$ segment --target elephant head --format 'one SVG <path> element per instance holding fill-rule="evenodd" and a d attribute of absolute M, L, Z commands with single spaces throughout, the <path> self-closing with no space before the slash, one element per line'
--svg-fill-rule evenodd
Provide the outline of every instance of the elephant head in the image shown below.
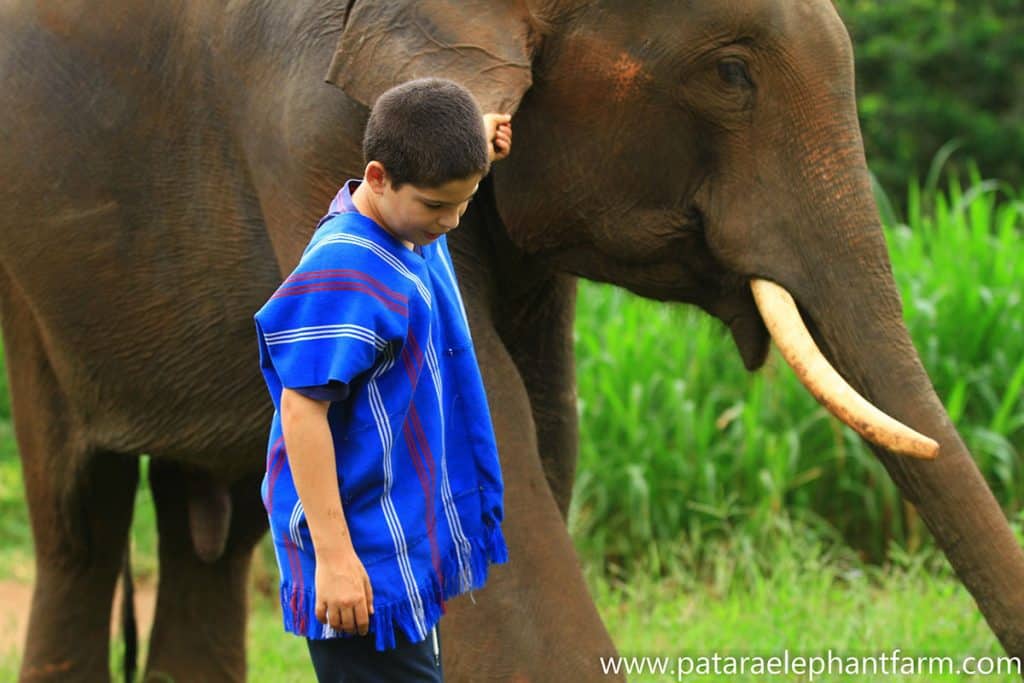
<path fill-rule="evenodd" d="M 851 42 L 832 1 L 725 0 L 716 2 L 430 0 L 425 2 L 352 2 L 328 78 L 365 105 L 388 86 L 415 76 L 444 75 L 465 83 L 487 109 L 515 111 L 516 149 L 493 173 L 493 194 L 503 228 L 513 249 L 567 273 L 623 286 L 646 297 L 693 303 L 725 322 L 749 370 L 763 364 L 771 334 L 817 398 L 868 439 L 907 499 L 914 504 L 1009 653 L 1024 655 L 1024 558 L 992 496 L 937 397 L 907 334 L 871 187 L 857 117 Z M 810 365 L 845 379 L 871 406 L 849 388 L 828 389 Z M 774 314 L 777 285 L 793 302 Z M 811 331 L 788 341 L 792 325 Z M 825 358 L 809 356 L 812 336 Z M 933 459 L 899 457 L 903 452 Z"/>

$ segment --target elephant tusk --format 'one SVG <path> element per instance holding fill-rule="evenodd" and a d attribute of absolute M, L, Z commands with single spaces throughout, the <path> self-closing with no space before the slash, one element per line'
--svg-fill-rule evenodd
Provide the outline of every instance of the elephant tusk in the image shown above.
<path fill-rule="evenodd" d="M 919 458 L 934 458 L 938 452 L 938 443 L 889 416 L 868 401 L 847 383 L 823 355 L 804 324 L 792 296 L 778 284 L 762 279 L 751 279 L 751 287 L 757 306 L 770 334 L 787 362 L 805 387 L 827 410 L 870 442 L 892 452 Z"/>

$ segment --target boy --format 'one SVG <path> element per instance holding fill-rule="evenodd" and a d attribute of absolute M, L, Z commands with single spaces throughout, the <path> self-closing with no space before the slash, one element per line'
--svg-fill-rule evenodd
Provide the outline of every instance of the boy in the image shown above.
<path fill-rule="evenodd" d="M 484 585 L 488 564 L 508 561 L 502 532 L 502 486 L 493 429 L 445 234 L 456 226 L 492 161 L 508 156 L 511 144 L 510 116 L 481 113 L 468 91 L 448 80 L 424 79 L 397 86 L 377 98 L 363 140 L 365 164 L 364 179 L 345 183 L 311 239 L 298 266 L 255 316 L 262 370 L 275 405 L 262 491 L 282 578 L 281 598 L 286 631 L 305 636 L 319 681 L 442 681 L 437 625 L 447 599 Z"/>

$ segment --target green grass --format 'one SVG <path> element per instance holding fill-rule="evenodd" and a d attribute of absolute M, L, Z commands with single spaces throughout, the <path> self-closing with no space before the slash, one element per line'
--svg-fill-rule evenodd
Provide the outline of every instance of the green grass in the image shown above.
<path fill-rule="evenodd" d="M 17 459 L 17 451 L 12 428 L 10 421 L 0 418 L 0 577 L 28 578 L 31 572 L 32 558 L 32 547 L 31 532 L 24 500 L 24 493 L 21 472 Z"/>
<path fill-rule="evenodd" d="M 756 549 L 734 537 L 729 544 L 712 542 L 706 549 L 714 569 L 696 576 L 677 565 L 660 577 L 630 576 L 627 581 L 589 567 L 586 577 L 602 617 L 622 656 L 663 657 L 726 655 L 781 655 L 785 649 L 794 655 L 870 656 L 900 648 L 905 655 L 998 657 L 1002 652 L 964 589 L 953 579 L 941 558 L 932 552 L 892 553 L 885 568 L 864 564 L 853 552 L 819 541 L 812 530 L 777 517 L 772 546 Z M 258 551 L 253 570 L 248 641 L 249 680 L 284 683 L 310 680 L 311 670 L 303 641 L 283 632 L 276 597 L 273 558 L 266 544 Z M 824 677 L 817 680 L 970 681 L 979 677 Z M 0 655 L 0 680 L 14 680 L 20 655 L 16 650 Z M 712 681 L 763 681 L 763 676 L 700 677 Z M 111 669 L 119 676 L 121 661 L 120 643 L 115 643 Z M 132 531 L 136 537 L 153 534 L 142 517 Z M 634 675 L 631 681 L 668 681 L 675 677 Z M 140 490 L 140 505 L 148 505 L 148 491 Z M 1011 681 L 1013 677 L 985 677 L 989 681 Z M 156 577 L 143 579 L 152 585 Z"/>
<path fill-rule="evenodd" d="M 998 657 L 1003 653 L 976 610 L 969 596 L 952 580 L 912 569 L 897 569 L 875 575 L 858 569 L 841 572 L 828 565 L 797 566 L 784 560 L 776 573 L 718 596 L 713 591 L 685 592 L 668 580 L 649 584 L 638 578 L 627 589 L 598 585 L 594 591 L 602 614 L 623 656 L 701 657 L 717 653 L 724 656 L 782 656 L 787 649 L 791 655 L 822 656 L 830 652 L 840 656 L 875 656 L 898 648 L 907 656 Z M 816 680 L 898 681 L 979 680 L 983 677 L 925 676 L 827 676 Z M 730 681 L 801 680 L 794 676 L 772 678 L 750 675 L 702 676 L 688 680 Z M 632 676 L 631 681 L 667 681 L 670 676 Z M 1014 677 L 984 677 L 986 681 L 1011 681 Z"/>
<path fill-rule="evenodd" d="M 894 554 L 886 569 L 865 565 L 851 554 L 826 550 L 793 535 L 775 550 L 786 553 L 771 558 L 771 571 L 760 570 L 733 548 L 715 548 L 719 568 L 710 583 L 681 571 L 657 580 L 634 575 L 627 584 L 590 570 L 588 580 L 600 613 L 622 656 L 674 657 L 685 655 L 781 655 L 784 650 L 807 656 L 833 652 L 842 656 L 864 656 L 890 652 L 896 647 L 909 656 L 999 656 L 1003 653 L 964 589 L 943 569 L 944 561 L 930 553 Z M 279 614 L 271 596 L 256 595 L 249 631 L 250 680 L 258 681 L 307 681 L 309 666 L 302 642 L 282 632 Z M 981 681 L 981 677 L 918 677 L 824 677 L 818 680 L 899 681 Z M 698 679 L 716 681 L 765 681 L 765 677 L 727 677 Z M 631 681 L 669 681 L 672 677 L 632 676 Z M 777 534 L 781 539 L 794 532 L 784 527 Z M 1010 681 L 1014 678 L 991 676 L 986 681 Z"/>

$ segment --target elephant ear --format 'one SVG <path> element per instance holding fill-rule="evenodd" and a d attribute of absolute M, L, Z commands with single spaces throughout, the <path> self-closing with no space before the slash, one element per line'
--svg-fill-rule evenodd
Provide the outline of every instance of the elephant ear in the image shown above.
<path fill-rule="evenodd" d="M 350 6 L 344 28 L 327 74 L 327 82 L 342 88 L 349 96 L 369 107 L 382 92 L 398 84 L 419 77 L 445 77 L 460 83 L 474 95 L 483 111 L 514 112 L 532 81 L 532 52 L 537 33 L 529 12 L 521 0 L 357 0 Z"/>

